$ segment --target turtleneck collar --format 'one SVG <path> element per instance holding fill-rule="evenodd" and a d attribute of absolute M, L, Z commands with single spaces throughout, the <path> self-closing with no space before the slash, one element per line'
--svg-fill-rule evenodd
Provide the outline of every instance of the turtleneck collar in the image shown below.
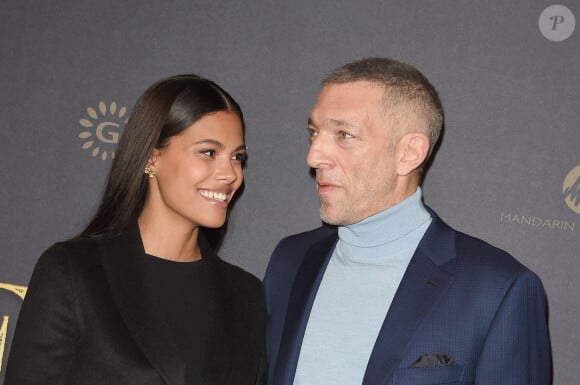
<path fill-rule="evenodd" d="M 389 208 L 352 225 L 342 226 L 338 227 L 338 234 L 340 241 L 347 243 L 351 246 L 363 248 L 370 248 L 375 247 L 396 241 L 403 238 L 407 235 L 426 223 L 431 220 L 431 216 L 422 203 L 422 192 L 419 186 L 416 192 L 408 198 Z"/>

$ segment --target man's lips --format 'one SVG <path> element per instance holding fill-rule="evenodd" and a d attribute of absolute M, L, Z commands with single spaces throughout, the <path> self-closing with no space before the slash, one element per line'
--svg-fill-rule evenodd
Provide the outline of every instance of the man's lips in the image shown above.
<path fill-rule="evenodd" d="M 333 191 L 339 188 L 340 186 L 337 185 L 332 183 L 326 182 L 317 182 L 317 185 L 318 193 L 323 194 L 321 193 L 325 193 Z"/>

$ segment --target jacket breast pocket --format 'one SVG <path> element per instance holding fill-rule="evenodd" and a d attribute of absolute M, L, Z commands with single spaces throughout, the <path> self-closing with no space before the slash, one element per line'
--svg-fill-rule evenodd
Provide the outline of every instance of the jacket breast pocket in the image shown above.
<path fill-rule="evenodd" d="M 396 385 L 450 385 L 459 384 L 464 385 L 473 383 L 472 379 L 466 378 L 470 376 L 467 375 L 466 365 L 456 365 L 452 366 L 419 368 L 403 368 L 395 370 L 393 374 L 391 384 Z"/>

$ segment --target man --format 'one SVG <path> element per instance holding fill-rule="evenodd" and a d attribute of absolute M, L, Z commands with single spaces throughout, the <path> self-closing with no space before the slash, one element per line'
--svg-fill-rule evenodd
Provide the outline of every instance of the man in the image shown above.
<path fill-rule="evenodd" d="M 479 384 L 484 385 L 549 384 L 551 371 L 544 290 L 538 277 L 506 253 L 479 240 L 451 229 L 432 211 L 423 205 L 420 184 L 422 170 L 436 143 L 443 125 L 442 106 L 436 91 L 426 78 L 412 66 L 394 60 L 374 58 L 351 63 L 337 69 L 323 80 L 321 92 L 308 120 L 310 143 L 307 163 L 315 171 L 321 218 L 328 226 L 283 239 L 273 252 L 264 281 L 268 308 L 268 347 L 271 385 Z"/>

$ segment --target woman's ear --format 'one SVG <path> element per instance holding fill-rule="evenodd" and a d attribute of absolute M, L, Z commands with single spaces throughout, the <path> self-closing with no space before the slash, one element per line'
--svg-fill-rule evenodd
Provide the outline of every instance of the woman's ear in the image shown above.
<path fill-rule="evenodd" d="M 155 148 L 154 148 L 151 155 L 148 160 L 146 164 L 146 166 L 152 166 L 154 167 L 157 160 L 161 152 L 159 149 Z"/>
<path fill-rule="evenodd" d="M 404 135 L 399 142 L 399 146 L 398 175 L 407 175 L 420 168 L 426 159 L 429 151 L 430 144 L 427 135 L 421 132 L 411 132 Z"/>

